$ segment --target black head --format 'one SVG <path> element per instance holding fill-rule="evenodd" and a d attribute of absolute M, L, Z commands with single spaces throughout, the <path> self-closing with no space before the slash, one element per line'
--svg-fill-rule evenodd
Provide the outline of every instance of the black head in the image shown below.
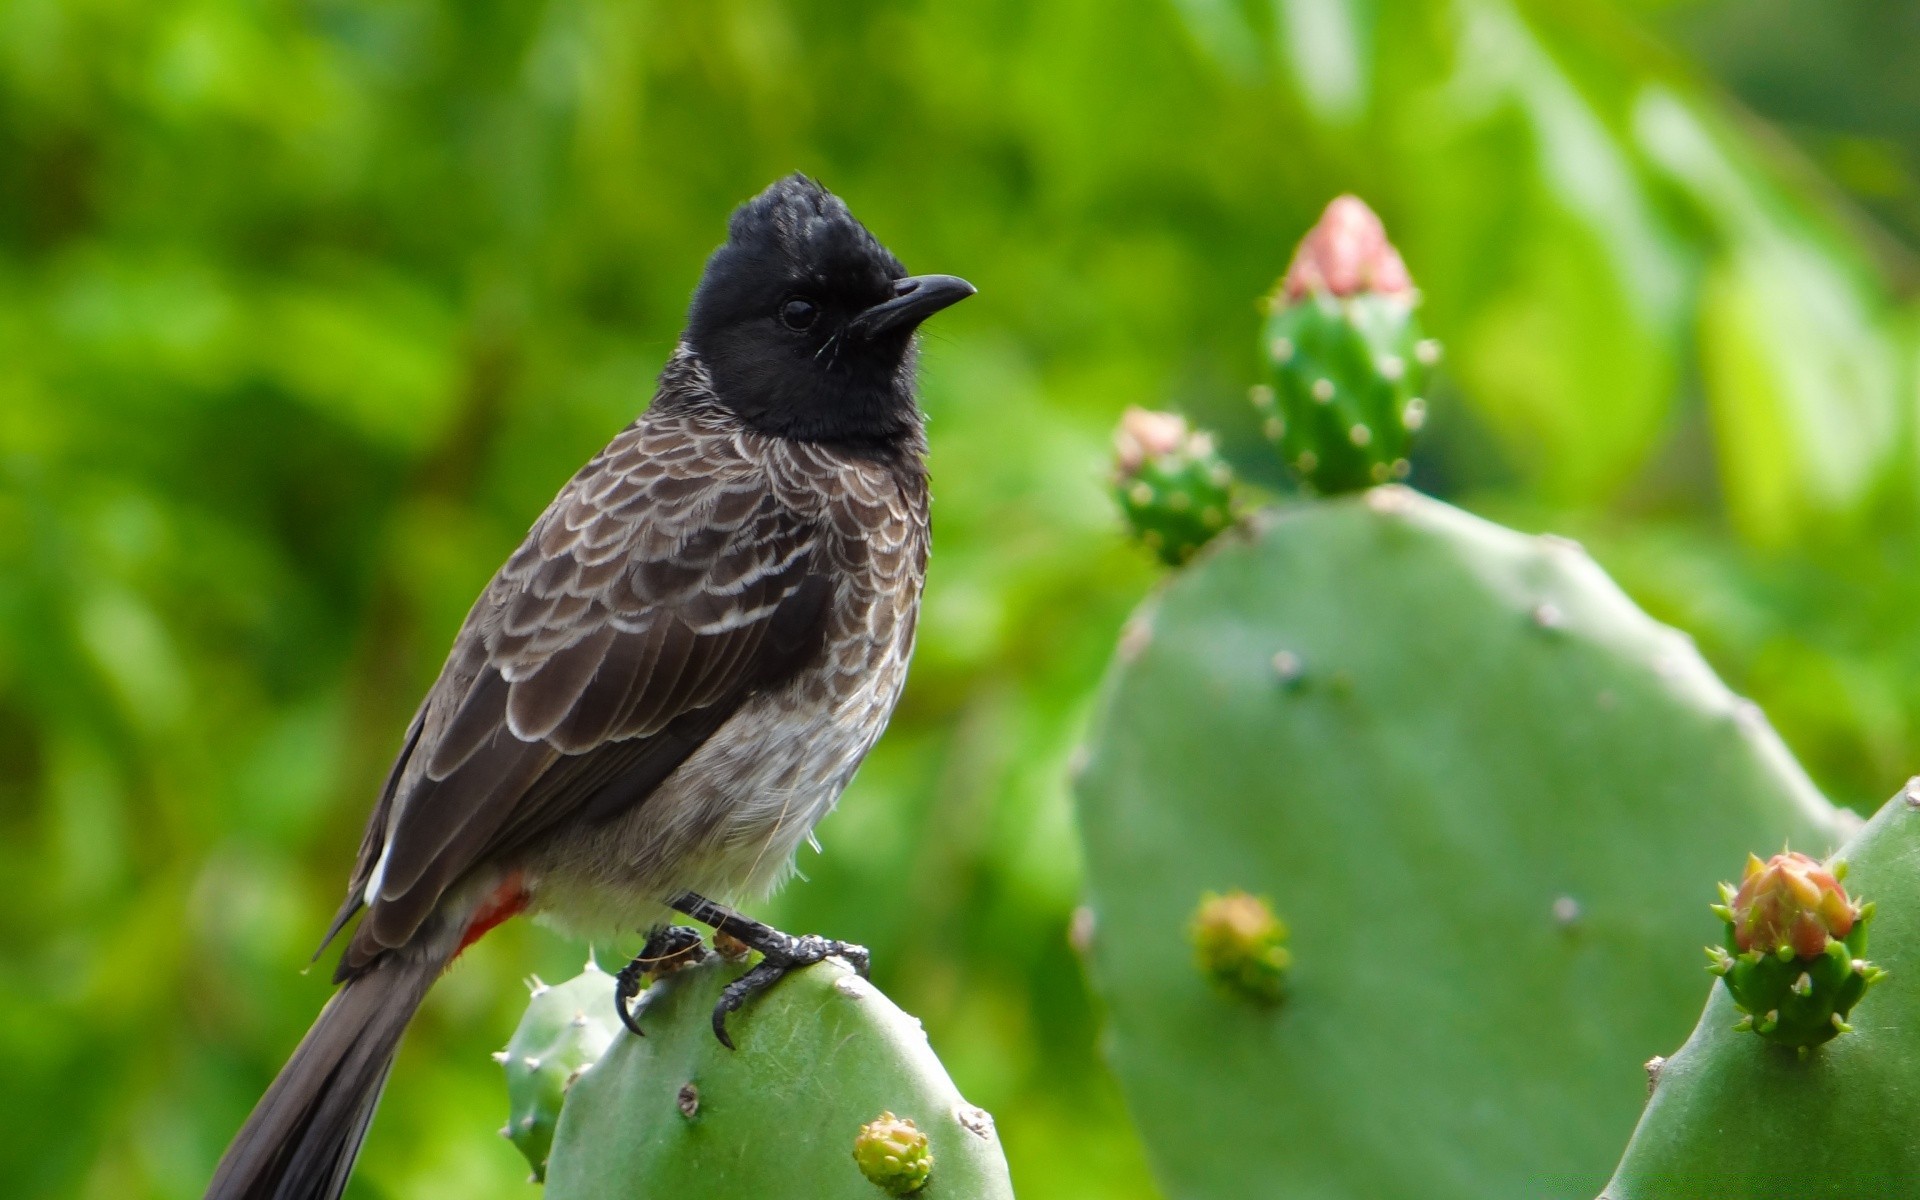
<path fill-rule="evenodd" d="M 719 400 L 755 428 L 788 437 L 847 443 L 885 443 L 919 430 L 919 416 L 914 397 L 914 334 L 922 319 L 974 293 L 972 285 L 951 276 L 908 276 L 901 264 L 851 215 L 844 203 L 809 178 L 795 174 L 778 181 L 733 212 L 727 242 L 710 257 L 693 299 L 686 338 L 706 367 Z"/>

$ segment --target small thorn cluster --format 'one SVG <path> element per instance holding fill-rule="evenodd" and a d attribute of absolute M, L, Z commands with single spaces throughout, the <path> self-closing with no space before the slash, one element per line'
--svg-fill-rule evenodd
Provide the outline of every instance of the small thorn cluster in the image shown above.
<path fill-rule="evenodd" d="M 1264 343 L 1269 379 L 1250 394 L 1262 432 L 1306 490 L 1330 493 L 1355 490 L 1405 479 L 1411 470 L 1407 455 L 1413 436 L 1426 424 L 1425 384 L 1439 356 L 1439 344 L 1422 336 L 1414 313 L 1419 296 L 1376 214 L 1355 196 L 1337 197 L 1300 244 L 1280 286 L 1269 299 Z"/>
<path fill-rule="evenodd" d="M 568 1092 L 581 1075 L 599 1059 L 614 1039 L 618 1024 L 612 998 L 612 979 L 590 960 L 581 976 L 556 986 L 534 981 L 528 1007 L 506 1048 L 491 1056 L 505 1071 L 511 1114 L 500 1135 L 513 1142 L 530 1163 L 535 1181 L 543 1180 L 556 1126 Z"/>
<path fill-rule="evenodd" d="M 1134 535 L 1168 565 L 1182 565 L 1204 544 L 1228 526 L 1232 519 L 1233 472 L 1216 450 L 1211 435 L 1191 430 L 1185 420 L 1177 415 L 1129 407 L 1115 432 L 1114 493 Z"/>
<path fill-rule="evenodd" d="M 1189 931 L 1195 948 L 1197 964 L 1205 975 L 1231 994 L 1264 1003 L 1276 1003 L 1285 996 L 1286 976 L 1293 960 L 1285 945 L 1289 931 L 1266 900 L 1238 889 L 1222 894 L 1206 893 L 1191 922 Z"/>
<path fill-rule="evenodd" d="M 1864 993 L 1886 973 L 1863 957 L 1874 905 L 1850 899 L 1842 885 L 1846 863 L 1837 861 L 1830 870 L 1806 855 L 1785 851 L 1765 861 L 1750 855 L 1740 886 L 1721 884 L 1722 901 L 1711 908 L 1728 926 L 1724 945 L 1707 947 L 1708 970 L 1723 979 L 1743 1016 L 1735 1028 L 1804 1051 L 1852 1030 L 1846 1018 Z"/>
<path fill-rule="evenodd" d="M 896 1117 L 890 1110 L 860 1128 L 854 1143 L 853 1156 L 862 1174 L 870 1181 L 891 1195 L 904 1196 L 917 1192 L 927 1183 L 934 1162 L 927 1135 L 919 1129 L 913 1120 Z"/>

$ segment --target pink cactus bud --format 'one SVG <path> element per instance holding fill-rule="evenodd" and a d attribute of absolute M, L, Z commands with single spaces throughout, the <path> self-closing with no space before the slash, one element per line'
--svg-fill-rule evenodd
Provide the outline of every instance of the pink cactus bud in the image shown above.
<path fill-rule="evenodd" d="M 1751 855 L 1730 907 L 1734 939 L 1741 950 L 1775 954 L 1786 947 L 1799 958 L 1810 959 L 1824 952 L 1829 938 L 1844 939 L 1860 917 L 1860 910 L 1848 897 L 1835 873 L 1807 855 L 1786 851 L 1764 862 Z"/>
<path fill-rule="evenodd" d="M 1116 466 L 1123 478 L 1133 476 L 1149 459 L 1157 459 L 1188 448 L 1191 435 L 1186 420 L 1175 414 L 1148 410 L 1131 405 L 1124 413 L 1115 434 Z M 1197 448 L 1203 453 L 1211 449 L 1211 439 L 1207 439 L 1206 444 Z"/>
<path fill-rule="evenodd" d="M 1318 292 L 1344 298 L 1366 293 L 1411 297 L 1414 289 L 1401 257 L 1388 239 L 1381 221 L 1363 201 L 1352 195 L 1341 195 L 1329 203 L 1320 220 L 1301 241 L 1282 283 L 1285 302 L 1292 303 Z"/>

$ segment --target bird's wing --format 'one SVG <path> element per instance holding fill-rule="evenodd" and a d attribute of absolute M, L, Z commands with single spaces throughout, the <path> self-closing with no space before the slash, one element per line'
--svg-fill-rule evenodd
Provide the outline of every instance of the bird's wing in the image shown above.
<path fill-rule="evenodd" d="M 767 475 L 747 460 L 732 437 L 671 421 L 642 421 L 617 439 L 564 489 L 475 604 L 419 716 L 370 828 L 343 915 L 370 904 L 341 967 L 347 972 L 411 938 L 447 888 L 477 863 L 502 855 L 569 817 L 607 817 L 644 798 L 752 694 L 796 671 L 819 648 L 833 586 L 821 569 L 820 525 L 782 501 Z"/>

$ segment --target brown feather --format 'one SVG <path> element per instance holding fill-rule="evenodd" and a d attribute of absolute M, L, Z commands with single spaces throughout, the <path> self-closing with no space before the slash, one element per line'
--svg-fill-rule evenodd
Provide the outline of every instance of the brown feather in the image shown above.
<path fill-rule="evenodd" d="M 416 751 L 399 771 L 393 802 L 368 833 L 384 860 L 372 911 L 350 957 L 360 960 L 408 939 L 447 888 L 481 862 L 495 860 L 584 808 L 612 813 L 643 798 L 747 698 L 799 670 L 821 646 L 834 587 L 821 574 L 819 520 L 842 520 L 818 509 L 822 479 L 847 464 L 808 447 L 776 472 L 745 459 L 735 435 L 702 413 L 694 419 L 663 412 L 643 417 L 564 488 L 476 604 L 426 705 Z M 792 503 L 801 488 L 811 488 L 811 508 Z"/>

